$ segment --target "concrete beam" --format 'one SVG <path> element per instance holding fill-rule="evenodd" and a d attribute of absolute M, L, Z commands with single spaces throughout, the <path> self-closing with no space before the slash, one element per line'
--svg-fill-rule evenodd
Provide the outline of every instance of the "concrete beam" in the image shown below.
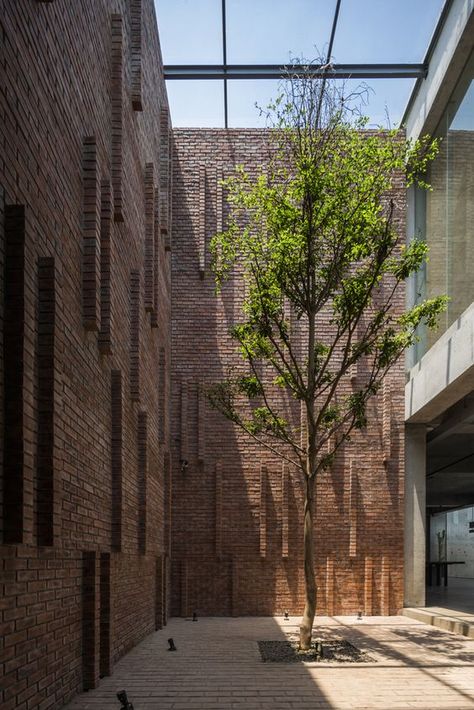
<path fill-rule="evenodd" d="M 411 423 L 430 423 L 450 407 L 474 390 L 474 302 L 462 314 L 409 372 L 409 379 L 405 387 L 405 420 Z"/>

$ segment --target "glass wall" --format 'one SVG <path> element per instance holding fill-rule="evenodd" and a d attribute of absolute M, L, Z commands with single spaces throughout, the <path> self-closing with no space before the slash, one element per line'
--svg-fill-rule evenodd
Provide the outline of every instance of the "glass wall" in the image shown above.
<path fill-rule="evenodd" d="M 461 79 L 451 97 L 436 132 L 441 139 L 439 154 L 430 169 L 428 180 L 432 187 L 432 192 L 417 191 L 414 196 L 414 210 L 415 232 L 426 239 L 429 245 L 429 260 L 412 285 L 413 291 L 410 298 L 415 301 L 446 293 L 450 299 L 446 313 L 441 317 L 438 331 L 420 332 L 420 341 L 409 359 L 413 365 L 434 343 L 474 300 L 474 74 L 474 54 L 469 61 Z"/>

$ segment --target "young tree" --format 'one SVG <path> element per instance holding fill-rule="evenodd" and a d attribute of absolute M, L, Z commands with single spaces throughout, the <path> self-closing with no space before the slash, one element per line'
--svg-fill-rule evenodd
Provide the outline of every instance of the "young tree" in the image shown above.
<path fill-rule="evenodd" d="M 414 238 L 407 247 L 394 227 L 394 185 L 405 177 L 407 183 L 428 187 L 422 178 L 428 162 L 436 155 L 436 142 L 426 138 L 409 144 L 401 131 L 366 131 L 366 120 L 354 114 L 354 96 L 345 96 L 343 87 L 327 75 L 319 77 L 308 75 L 287 79 L 284 92 L 270 109 L 271 123 L 269 160 L 258 176 L 252 177 L 241 167 L 226 183 L 231 212 L 226 230 L 213 238 L 212 249 L 217 288 L 233 270 L 246 282 L 241 321 L 230 330 L 243 359 L 243 368 L 230 370 L 228 378 L 209 388 L 211 403 L 252 438 L 295 466 L 304 481 L 304 570 L 306 601 L 300 629 L 300 649 L 309 649 L 316 607 L 313 531 L 316 479 L 354 429 L 365 427 L 368 399 L 377 393 L 388 370 L 416 338 L 416 328 L 421 322 L 432 328 L 445 305 L 445 297 L 427 300 L 401 313 L 393 308 L 400 284 L 419 269 L 428 254 L 426 244 Z M 348 392 L 347 382 L 352 367 L 362 358 L 365 362 L 365 378 Z M 298 338 L 290 324 L 290 312 L 298 322 Z"/>

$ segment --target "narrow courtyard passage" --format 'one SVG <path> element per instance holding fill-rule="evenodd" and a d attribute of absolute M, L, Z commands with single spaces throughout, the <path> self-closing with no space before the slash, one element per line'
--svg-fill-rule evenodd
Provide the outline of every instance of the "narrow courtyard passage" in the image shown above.
<path fill-rule="evenodd" d="M 166 629 L 152 634 L 116 664 L 113 676 L 103 679 L 97 689 L 79 696 L 66 707 L 70 710 L 116 710 L 120 706 L 115 693 L 125 689 L 135 710 L 227 710 L 238 708 L 249 710 L 269 710 L 335 708 L 341 709 L 372 708 L 387 710 L 394 708 L 417 708 L 426 710 L 474 708 L 474 640 L 452 634 L 405 617 L 370 617 L 359 622 L 353 617 L 319 618 L 315 636 L 344 638 L 371 656 L 373 662 L 344 664 L 324 663 L 262 663 L 257 643 L 261 640 L 283 640 L 286 633 L 296 632 L 299 619 L 291 616 L 288 622 L 281 618 L 199 618 L 196 624 L 190 619 L 171 619 Z M 177 652 L 168 652 L 168 638 L 173 638 Z"/>

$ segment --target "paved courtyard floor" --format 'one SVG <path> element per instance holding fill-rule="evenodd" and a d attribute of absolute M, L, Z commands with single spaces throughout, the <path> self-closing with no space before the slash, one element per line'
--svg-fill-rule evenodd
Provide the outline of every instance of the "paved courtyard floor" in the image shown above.
<path fill-rule="evenodd" d="M 359 622 L 353 617 L 318 618 L 316 636 L 335 635 L 350 641 L 371 655 L 373 662 L 361 664 L 301 663 L 262 663 L 256 641 L 285 639 L 285 632 L 296 632 L 299 619 L 292 617 L 289 622 L 279 618 L 200 618 L 197 623 L 183 619 L 171 619 L 166 628 L 151 635 L 117 663 L 112 676 L 102 680 L 98 688 L 78 696 L 67 706 L 69 710 L 119 710 L 116 692 L 125 689 L 136 710 L 231 710 L 271 710 L 335 708 L 342 709 L 366 708 L 388 710 L 393 708 L 456 709 L 474 708 L 474 639 L 458 636 L 405 617 L 369 617 Z M 173 638 L 178 651 L 167 652 L 169 636 Z"/>

